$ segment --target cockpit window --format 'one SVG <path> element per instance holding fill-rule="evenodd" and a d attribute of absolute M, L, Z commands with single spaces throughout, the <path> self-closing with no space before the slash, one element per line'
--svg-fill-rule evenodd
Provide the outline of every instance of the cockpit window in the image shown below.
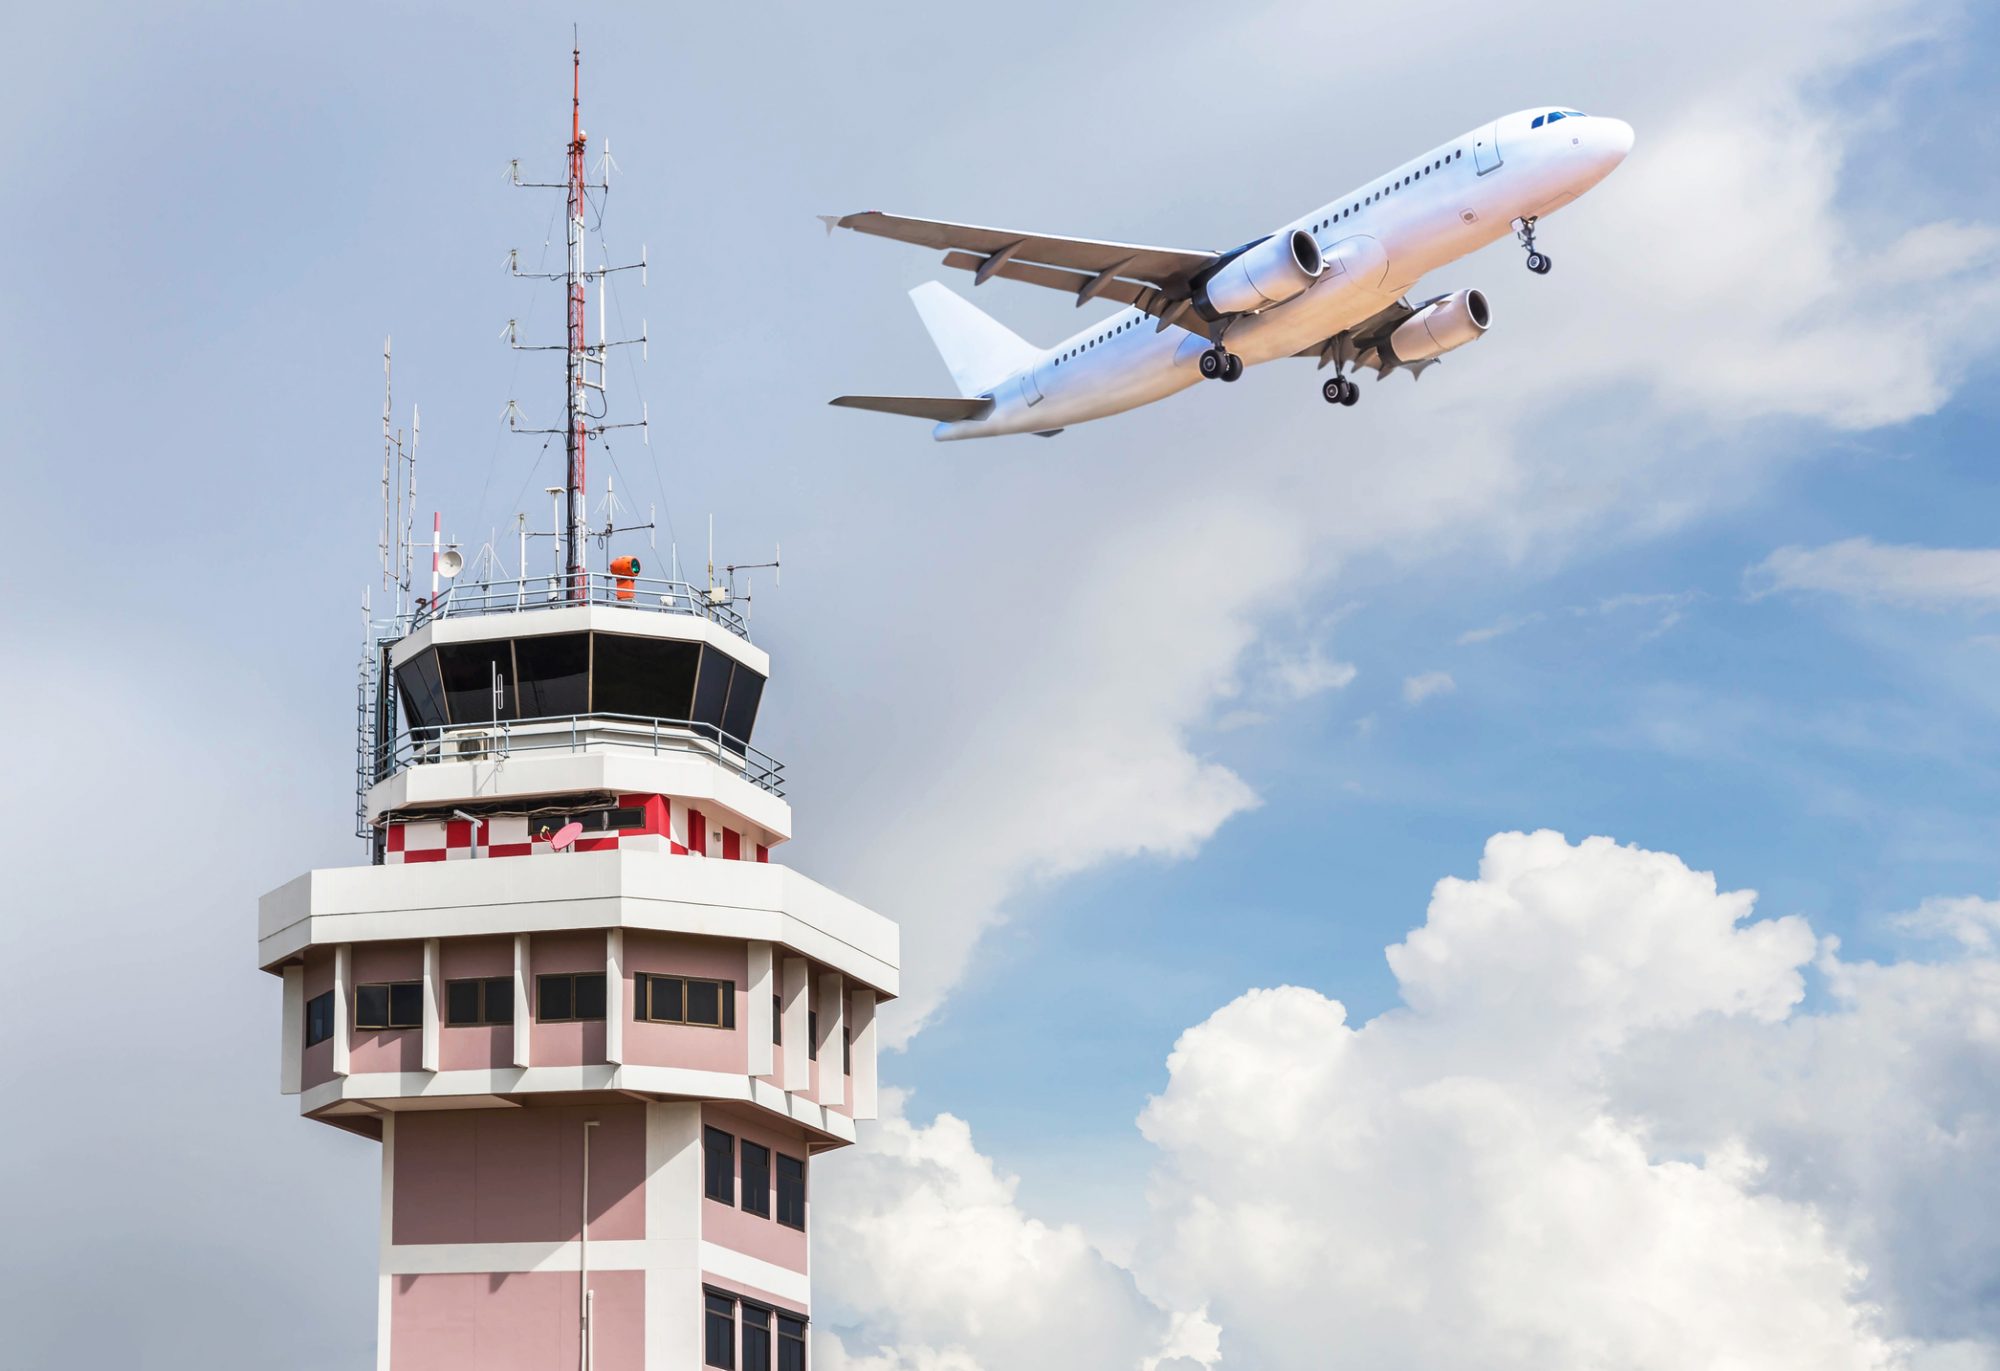
<path fill-rule="evenodd" d="M 1531 128 L 1540 128 L 1546 123 L 1552 123 L 1565 118 L 1576 118 L 1587 117 L 1583 113 L 1571 110 L 1550 112 L 1542 116 L 1538 116 L 1532 121 Z"/>

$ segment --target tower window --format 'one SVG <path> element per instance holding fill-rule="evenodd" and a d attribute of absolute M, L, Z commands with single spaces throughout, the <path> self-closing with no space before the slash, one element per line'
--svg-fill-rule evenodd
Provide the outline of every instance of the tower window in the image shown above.
<path fill-rule="evenodd" d="M 382 1030 L 422 1027 L 422 982 L 400 982 L 357 985 L 355 995 L 355 1028 Z"/>
<path fill-rule="evenodd" d="M 734 1169 L 733 1153 L 735 1140 L 732 1135 L 709 1125 L 703 1131 L 704 1194 L 706 1198 L 728 1205 L 735 1204 Z"/>
<path fill-rule="evenodd" d="M 741 1206 L 745 1212 L 766 1218 L 770 1217 L 770 1149 L 745 1139 L 740 1144 Z"/>
<path fill-rule="evenodd" d="M 806 1187 L 805 1162 L 779 1153 L 776 1163 L 777 1222 L 801 1231 L 806 1229 Z"/>
<path fill-rule="evenodd" d="M 504 1025 L 513 1023 L 513 978 L 508 977 L 451 980 L 446 982 L 446 1022 L 453 1026 L 484 1025 Z"/>
<path fill-rule="evenodd" d="M 777 1319 L 778 1327 L 778 1371 L 806 1371 L 805 1322 L 798 1318 L 780 1314 Z"/>
<path fill-rule="evenodd" d="M 746 1301 L 741 1304 L 743 1371 L 772 1371 L 771 1321 L 773 1311 Z"/>
<path fill-rule="evenodd" d="M 305 1006 L 304 1046 L 311 1047 L 334 1036 L 334 993 L 330 990 L 308 1000 Z"/>
<path fill-rule="evenodd" d="M 735 982 L 689 978 L 640 973 L 635 977 L 637 1016 L 647 1021 L 735 1029 Z"/>
<path fill-rule="evenodd" d="M 585 1021 L 603 1020 L 606 1013 L 606 986 L 604 972 L 590 973 L 569 973 L 537 976 L 537 1017 L 544 1022 Z"/>
<path fill-rule="evenodd" d="M 728 1371 L 736 1371 L 735 1343 L 735 1301 L 729 1297 L 712 1293 L 705 1296 L 704 1338 L 705 1346 L 704 1365 Z"/>

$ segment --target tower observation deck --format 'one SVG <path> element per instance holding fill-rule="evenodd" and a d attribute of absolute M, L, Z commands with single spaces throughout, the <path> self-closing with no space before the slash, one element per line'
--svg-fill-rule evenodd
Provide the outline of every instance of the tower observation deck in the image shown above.
<path fill-rule="evenodd" d="M 364 664 L 357 791 L 366 863 L 305 873 L 260 900 L 257 963 L 282 982 L 280 1085 L 307 1117 L 380 1142 L 379 1368 L 804 1371 L 810 1313 L 811 1170 L 876 1114 L 877 1009 L 898 992 L 898 935 L 894 924 L 772 859 L 792 833 L 783 766 L 752 745 L 771 667 L 728 596 L 713 588 L 587 568 L 578 550 L 556 575 L 460 585 L 382 623 Z"/>

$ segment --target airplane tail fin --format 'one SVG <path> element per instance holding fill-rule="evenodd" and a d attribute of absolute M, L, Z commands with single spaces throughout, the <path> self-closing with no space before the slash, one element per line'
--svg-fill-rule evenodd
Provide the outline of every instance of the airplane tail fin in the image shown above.
<path fill-rule="evenodd" d="M 910 294 L 923 322 L 962 396 L 976 397 L 1038 356 L 1041 351 L 938 281 L 914 287 Z"/>

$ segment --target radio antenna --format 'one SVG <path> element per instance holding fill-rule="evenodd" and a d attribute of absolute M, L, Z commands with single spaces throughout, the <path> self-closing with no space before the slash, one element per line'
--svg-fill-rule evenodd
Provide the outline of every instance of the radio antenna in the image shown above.
<path fill-rule="evenodd" d="M 611 348 L 647 342 L 644 324 L 637 339 L 606 340 L 600 311 L 600 338 L 593 345 L 587 334 L 588 290 L 593 282 L 602 293 L 605 277 L 617 271 L 638 270 L 644 273 L 644 262 L 587 270 L 584 260 L 588 192 L 609 190 L 607 181 L 588 182 L 585 167 L 587 140 L 580 115 L 580 42 L 573 43 L 572 122 L 566 153 L 567 179 L 558 183 L 522 182 L 517 159 L 512 165 L 512 180 L 516 186 L 564 190 L 568 200 L 567 262 L 563 273 L 521 273 L 517 250 L 510 254 L 510 271 L 515 277 L 564 281 L 566 288 L 566 342 L 562 345 L 522 345 L 511 321 L 507 335 L 516 350 L 563 351 L 566 356 L 566 423 L 562 429 L 528 429 L 519 427 L 517 410 L 510 400 L 509 425 L 517 432 L 564 435 L 568 462 L 562 540 L 563 598 L 580 601 L 587 598 L 586 544 L 589 534 L 587 526 L 586 462 L 589 440 L 616 428 L 646 427 L 646 420 L 615 424 L 603 423 L 604 411 L 592 413 L 589 391 L 606 396 L 607 358 Z M 609 177 L 608 164 L 599 173 Z"/>

